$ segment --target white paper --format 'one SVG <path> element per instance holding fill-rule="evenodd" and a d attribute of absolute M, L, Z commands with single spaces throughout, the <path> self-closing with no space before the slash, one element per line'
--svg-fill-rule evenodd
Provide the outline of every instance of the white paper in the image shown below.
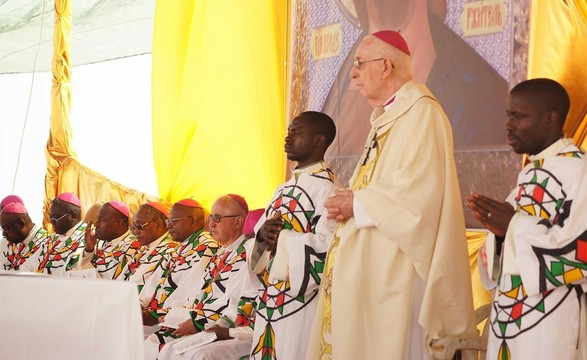
<path fill-rule="evenodd" d="M 65 272 L 62 276 L 69 277 L 88 279 L 99 279 L 98 274 L 96 269 L 95 268 L 91 268 L 89 269 L 73 270 Z"/>
<path fill-rule="evenodd" d="M 165 317 L 163 322 L 159 323 L 159 326 L 173 329 L 177 329 L 181 323 L 187 320 L 191 319 L 189 311 L 193 309 L 181 308 L 171 308 Z"/>
<path fill-rule="evenodd" d="M 175 354 L 181 354 L 183 353 L 201 346 L 207 344 L 214 342 L 217 338 L 216 333 L 214 332 L 207 332 L 203 331 L 189 336 L 173 344 Z"/>

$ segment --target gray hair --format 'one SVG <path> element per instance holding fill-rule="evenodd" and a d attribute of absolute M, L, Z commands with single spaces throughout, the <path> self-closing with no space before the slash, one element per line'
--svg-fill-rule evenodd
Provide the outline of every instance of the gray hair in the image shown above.
<path fill-rule="evenodd" d="M 380 54 L 381 57 L 388 59 L 392 62 L 396 72 L 396 76 L 406 81 L 411 80 L 413 77 L 412 72 L 411 57 L 407 54 L 387 43 L 371 35 L 369 35 L 364 39 L 369 42 L 369 45 L 375 53 Z"/>

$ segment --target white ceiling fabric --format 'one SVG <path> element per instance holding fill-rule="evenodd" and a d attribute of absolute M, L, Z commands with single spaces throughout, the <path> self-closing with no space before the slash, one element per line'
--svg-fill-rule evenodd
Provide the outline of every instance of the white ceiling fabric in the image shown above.
<path fill-rule="evenodd" d="M 152 48 L 152 40 L 155 0 L 71 0 L 72 18 L 71 60 L 73 66 L 98 62 L 141 54 L 150 53 Z M 43 13 L 43 0 L 0 0 L 0 73 L 32 72 L 36 53 L 39 47 L 39 54 L 35 71 L 49 71 L 51 65 L 54 1 L 45 0 L 45 9 Z M 41 30 L 41 23 L 43 23 L 41 45 L 38 47 Z"/>
<path fill-rule="evenodd" d="M 158 194 L 153 161 L 151 138 L 151 54 L 155 0 L 70 0 L 72 8 L 72 38 L 71 57 L 73 68 L 71 73 L 72 99 L 70 118 L 73 134 L 72 146 L 81 163 L 122 184 L 149 194 Z M 49 132 L 52 46 L 54 0 L 45 0 L 43 35 L 40 48 L 39 41 L 43 0 L 0 0 L 0 123 L 0 168 L 3 172 L 0 182 L 0 198 L 12 193 L 22 197 L 34 221 L 41 221 L 44 195 L 45 147 Z M 38 48 L 40 49 L 34 73 L 33 66 Z"/>

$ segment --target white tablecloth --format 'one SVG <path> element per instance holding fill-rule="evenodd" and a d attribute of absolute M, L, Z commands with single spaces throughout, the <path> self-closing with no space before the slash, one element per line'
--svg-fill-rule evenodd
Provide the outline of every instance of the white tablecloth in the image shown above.
<path fill-rule="evenodd" d="M 41 359 L 102 359 L 115 360 L 144 359 L 142 322 L 136 285 L 122 282 L 55 277 L 2 272 L 0 276 L 0 359 L 36 360 Z"/>

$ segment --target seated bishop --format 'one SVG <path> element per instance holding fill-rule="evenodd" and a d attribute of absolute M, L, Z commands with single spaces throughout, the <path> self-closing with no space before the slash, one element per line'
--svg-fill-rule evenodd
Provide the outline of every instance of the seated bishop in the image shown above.
<path fill-rule="evenodd" d="M 130 275 L 130 270 L 129 266 L 133 258 L 141 247 L 140 243 L 132 233 L 129 227 L 129 211 L 128 207 L 124 202 L 118 201 L 111 201 L 102 205 L 98 211 L 95 222 L 88 219 L 88 225 L 85 232 L 85 248 L 82 261 L 78 263 L 78 269 L 83 270 L 94 270 L 99 278 L 115 280 L 126 280 Z"/>
<path fill-rule="evenodd" d="M 54 231 L 39 253 L 38 262 L 36 268 L 36 272 L 52 275 L 62 276 L 66 276 L 66 272 L 72 270 L 83 254 L 85 243 L 85 230 L 87 225 L 81 220 L 81 203 L 78 197 L 74 194 L 70 192 L 66 192 L 57 196 L 52 202 L 50 208 L 50 221 Z"/>
<path fill-rule="evenodd" d="M 172 300 L 173 294 L 169 300 L 173 305 L 166 316 L 161 318 L 162 328 L 147 338 L 145 342 L 145 355 L 146 359 L 165 358 L 165 352 L 170 351 L 174 344 L 190 335 L 203 332 L 207 327 L 215 324 L 223 315 L 223 311 L 232 303 L 237 304 L 243 281 L 249 275 L 246 265 L 247 249 L 251 248 L 243 233 L 243 227 L 248 208 L 246 201 L 241 196 L 234 194 L 228 194 L 217 199 L 213 205 L 210 217 L 210 230 L 213 237 L 221 246 L 206 268 L 203 276 L 198 284 L 191 283 L 185 288 L 182 283 L 176 292 L 182 295 Z"/>
<path fill-rule="evenodd" d="M 19 202 L 11 202 L 4 205 L 0 217 L 0 223 L 4 237 L 0 242 L 0 261 L 3 270 L 20 270 L 32 267 L 28 260 L 35 259 L 36 255 L 48 240 L 48 232 L 39 225 L 33 223 L 24 205 Z"/>

